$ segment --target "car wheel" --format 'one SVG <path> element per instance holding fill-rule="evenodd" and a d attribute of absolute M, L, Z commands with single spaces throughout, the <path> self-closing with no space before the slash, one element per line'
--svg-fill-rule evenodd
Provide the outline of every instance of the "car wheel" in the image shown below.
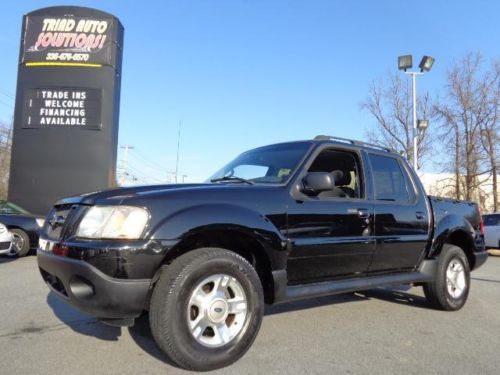
<path fill-rule="evenodd" d="M 13 239 L 13 243 L 11 249 L 8 254 L 8 256 L 17 256 L 21 257 L 25 256 L 29 253 L 30 249 L 30 242 L 29 237 L 26 232 L 20 229 L 11 229 L 10 231 L 12 235 Z"/>
<path fill-rule="evenodd" d="M 432 282 L 426 283 L 423 287 L 425 295 L 429 303 L 434 307 L 438 309 L 451 311 L 458 310 L 463 307 L 468 297 L 470 286 L 470 267 L 466 256 L 463 250 L 457 246 L 445 244 L 439 257 L 435 278 Z"/>
<path fill-rule="evenodd" d="M 244 355 L 253 342 L 259 330 L 263 316 L 264 302 L 261 282 L 255 270 L 244 258 L 233 252 L 217 248 L 202 248 L 187 253 L 177 258 L 169 265 L 164 267 L 152 293 L 150 308 L 150 321 L 152 334 L 157 344 L 172 360 L 185 369 L 204 371 L 220 368 L 229 365 Z"/>

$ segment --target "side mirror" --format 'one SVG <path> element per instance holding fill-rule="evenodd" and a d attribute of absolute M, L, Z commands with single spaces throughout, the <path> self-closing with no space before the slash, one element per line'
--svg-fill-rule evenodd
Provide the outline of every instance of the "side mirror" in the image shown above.
<path fill-rule="evenodd" d="M 322 192 L 331 190 L 335 187 L 335 183 L 333 178 L 331 174 L 326 172 L 310 172 L 303 178 L 304 187 L 303 192 L 312 195 L 316 195 Z"/>

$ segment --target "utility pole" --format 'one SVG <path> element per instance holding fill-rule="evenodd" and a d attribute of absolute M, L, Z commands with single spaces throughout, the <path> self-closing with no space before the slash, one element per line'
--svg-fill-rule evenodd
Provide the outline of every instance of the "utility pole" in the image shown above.
<path fill-rule="evenodd" d="M 178 128 L 178 134 L 177 153 L 176 160 L 175 179 L 175 183 L 178 183 L 179 162 L 179 152 L 180 146 L 181 128 L 182 123 L 180 119 L 179 121 Z"/>
<path fill-rule="evenodd" d="M 120 181 L 120 186 L 123 186 L 125 182 L 125 178 L 128 174 L 128 153 L 129 149 L 134 149 L 134 147 L 130 145 L 125 145 L 120 147 L 122 149 L 124 149 L 124 153 L 122 161 L 122 170 L 123 168 L 122 175 Z"/>

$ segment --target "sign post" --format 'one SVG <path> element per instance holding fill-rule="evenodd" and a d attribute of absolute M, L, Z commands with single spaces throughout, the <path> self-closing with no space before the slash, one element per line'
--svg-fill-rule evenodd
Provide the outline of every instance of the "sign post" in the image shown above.
<path fill-rule="evenodd" d="M 70 6 L 59 6 L 36 10 L 24 16 L 18 74 L 9 189 L 9 200 L 37 214 L 46 214 L 54 202 L 63 197 L 114 186 L 115 182 L 123 37 L 123 27 L 117 18 L 107 13 L 93 9 Z"/>

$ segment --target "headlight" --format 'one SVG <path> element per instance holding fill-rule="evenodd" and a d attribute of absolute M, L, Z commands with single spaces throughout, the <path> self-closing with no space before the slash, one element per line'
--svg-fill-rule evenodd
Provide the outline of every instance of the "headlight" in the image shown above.
<path fill-rule="evenodd" d="M 7 232 L 7 228 L 4 224 L 0 223 L 0 235 L 1 235 Z"/>
<path fill-rule="evenodd" d="M 40 218 L 36 218 L 38 219 L 35 219 L 37 224 L 39 228 L 42 228 L 44 226 L 45 220 Z"/>
<path fill-rule="evenodd" d="M 146 209 L 132 206 L 94 206 L 89 209 L 80 223 L 76 234 L 77 237 L 106 239 L 139 239 L 149 219 L 149 214 Z"/>

